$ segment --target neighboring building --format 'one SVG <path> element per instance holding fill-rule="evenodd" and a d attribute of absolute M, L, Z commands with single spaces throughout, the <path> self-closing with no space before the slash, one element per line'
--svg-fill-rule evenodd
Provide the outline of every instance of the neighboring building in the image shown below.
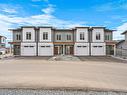
<path fill-rule="evenodd" d="M 116 46 L 117 49 L 116 54 L 120 56 L 127 56 L 127 31 L 126 31 L 121 34 L 124 35 L 125 35 L 125 40 L 122 40 L 117 43 Z"/>
<path fill-rule="evenodd" d="M 0 54 L 5 54 L 6 52 L 6 37 L 2 36 L 0 36 Z"/>
<path fill-rule="evenodd" d="M 62 55 L 66 55 L 85 56 L 104 56 L 106 55 L 106 51 L 110 51 L 110 49 L 108 50 L 105 48 L 113 44 L 106 44 L 112 42 L 112 31 L 114 30 L 109 30 L 104 27 L 76 27 L 72 29 L 58 29 L 51 27 L 41 27 L 27 26 L 23 26 L 23 27 L 16 29 L 11 29 L 9 30 L 13 31 L 13 42 L 10 43 L 13 44 L 14 51 L 14 55 L 27 56 L 50 56 L 64 54 Z"/>

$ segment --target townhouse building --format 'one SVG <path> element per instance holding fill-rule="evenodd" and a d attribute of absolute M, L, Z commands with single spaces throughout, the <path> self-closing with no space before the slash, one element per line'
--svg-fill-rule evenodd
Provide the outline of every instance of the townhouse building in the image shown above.
<path fill-rule="evenodd" d="M 0 35 L 0 54 L 5 54 L 6 52 L 6 37 Z"/>
<path fill-rule="evenodd" d="M 111 52 L 109 51 L 111 50 L 107 48 L 111 46 L 115 47 L 114 46 L 114 44 L 112 44 L 112 35 L 113 30 L 106 29 L 105 27 L 77 27 L 70 29 L 59 29 L 51 27 L 47 27 L 39 26 L 38 27 L 34 26 L 22 26 L 22 27 L 15 29 L 8 29 L 11 30 L 13 33 L 13 42 L 10 43 L 13 45 L 14 51 L 14 55 L 23 56 L 48 56 L 61 55 L 65 55 L 84 56 L 104 56 L 108 54 L 107 51 Z M 107 49 L 109 50 L 106 50 Z"/>

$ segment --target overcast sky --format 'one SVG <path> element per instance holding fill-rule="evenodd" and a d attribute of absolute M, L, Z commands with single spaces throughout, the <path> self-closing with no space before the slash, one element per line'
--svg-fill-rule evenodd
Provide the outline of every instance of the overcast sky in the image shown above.
<path fill-rule="evenodd" d="M 121 33 L 126 30 L 127 30 L 127 0 L 0 0 L 0 35 L 3 35 L 7 37 L 9 42 L 11 40 L 12 36 L 11 32 L 8 32 L 8 28 L 17 28 L 24 25 L 30 26 L 28 25 L 43 26 L 52 26 L 62 28 L 71 28 L 77 26 L 104 26 L 110 29 L 114 29 L 118 31 L 114 32 L 114 39 L 120 39 L 124 38 L 119 34 Z"/>

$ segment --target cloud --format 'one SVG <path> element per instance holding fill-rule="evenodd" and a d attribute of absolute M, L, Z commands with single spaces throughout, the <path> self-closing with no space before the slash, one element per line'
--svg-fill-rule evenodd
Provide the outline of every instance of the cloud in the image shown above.
<path fill-rule="evenodd" d="M 52 14 L 55 10 L 54 6 L 51 4 L 49 4 L 47 8 L 42 9 L 42 13 L 43 12 L 46 14 Z"/>
<path fill-rule="evenodd" d="M 54 6 L 50 4 L 45 8 L 43 9 L 42 10 L 43 13 L 29 16 L 23 17 L 17 14 L 13 15 L 9 14 L 0 13 L 0 30 L 1 28 L 0 34 L 4 35 L 8 35 L 9 34 L 10 36 L 9 32 L 7 32 L 9 28 L 17 28 L 17 27 L 25 25 L 26 26 L 32 25 L 35 26 L 52 26 L 61 28 L 65 27 L 63 28 L 68 28 L 72 27 L 71 28 L 75 26 L 80 26 L 86 24 L 86 22 L 78 21 L 80 22 L 75 21 L 71 21 L 60 19 L 53 15 L 53 13 L 55 10 Z"/>
<path fill-rule="evenodd" d="M 127 31 L 127 22 L 125 23 L 124 23 L 116 28 L 116 30 L 118 31 L 114 32 L 114 39 L 120 40 L 125 38 L 124 37 L 124 36 L 120 34 L 123 33 L 126 29 Z"/>
<path fill-rule="evenodd" d="M 14 6 L 15 5 L 4 4 L 0 4 L 0 11 L 6 13 L 11 14 L 18 13 L 18 11 L 17 11 L 20 7 L 16 5 Z"/>
<path fill-rule="evenodd" d="M 14 9 L 11 9 L 5 8 L 1 11 L 8 13 L 16 13 L 18 12 Z"/>

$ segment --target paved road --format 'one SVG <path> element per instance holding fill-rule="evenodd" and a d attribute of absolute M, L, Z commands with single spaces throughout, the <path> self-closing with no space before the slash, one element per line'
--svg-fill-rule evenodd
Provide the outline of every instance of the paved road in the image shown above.
<path fill-rule="evenodd" d="M 127 92 L 127 64 L 112 62 L 103 62 L 83 61 L 85 62 L 79 61 L 74 62 L 68 61 L 46 61 L 39 59 L 36 60 L 32 59 L 12 59 L 8 60 L 1 60 L 0 63 L 0 88 L 45 88 L 43 87 L 50 88 L 55 88 L 53 87 L 62 88 L 67 88 L 65 87 L 72 88 L 88 88 L 103 89 L 112 90 L 110 89 L 117 90 L 126 90 Z"/>

